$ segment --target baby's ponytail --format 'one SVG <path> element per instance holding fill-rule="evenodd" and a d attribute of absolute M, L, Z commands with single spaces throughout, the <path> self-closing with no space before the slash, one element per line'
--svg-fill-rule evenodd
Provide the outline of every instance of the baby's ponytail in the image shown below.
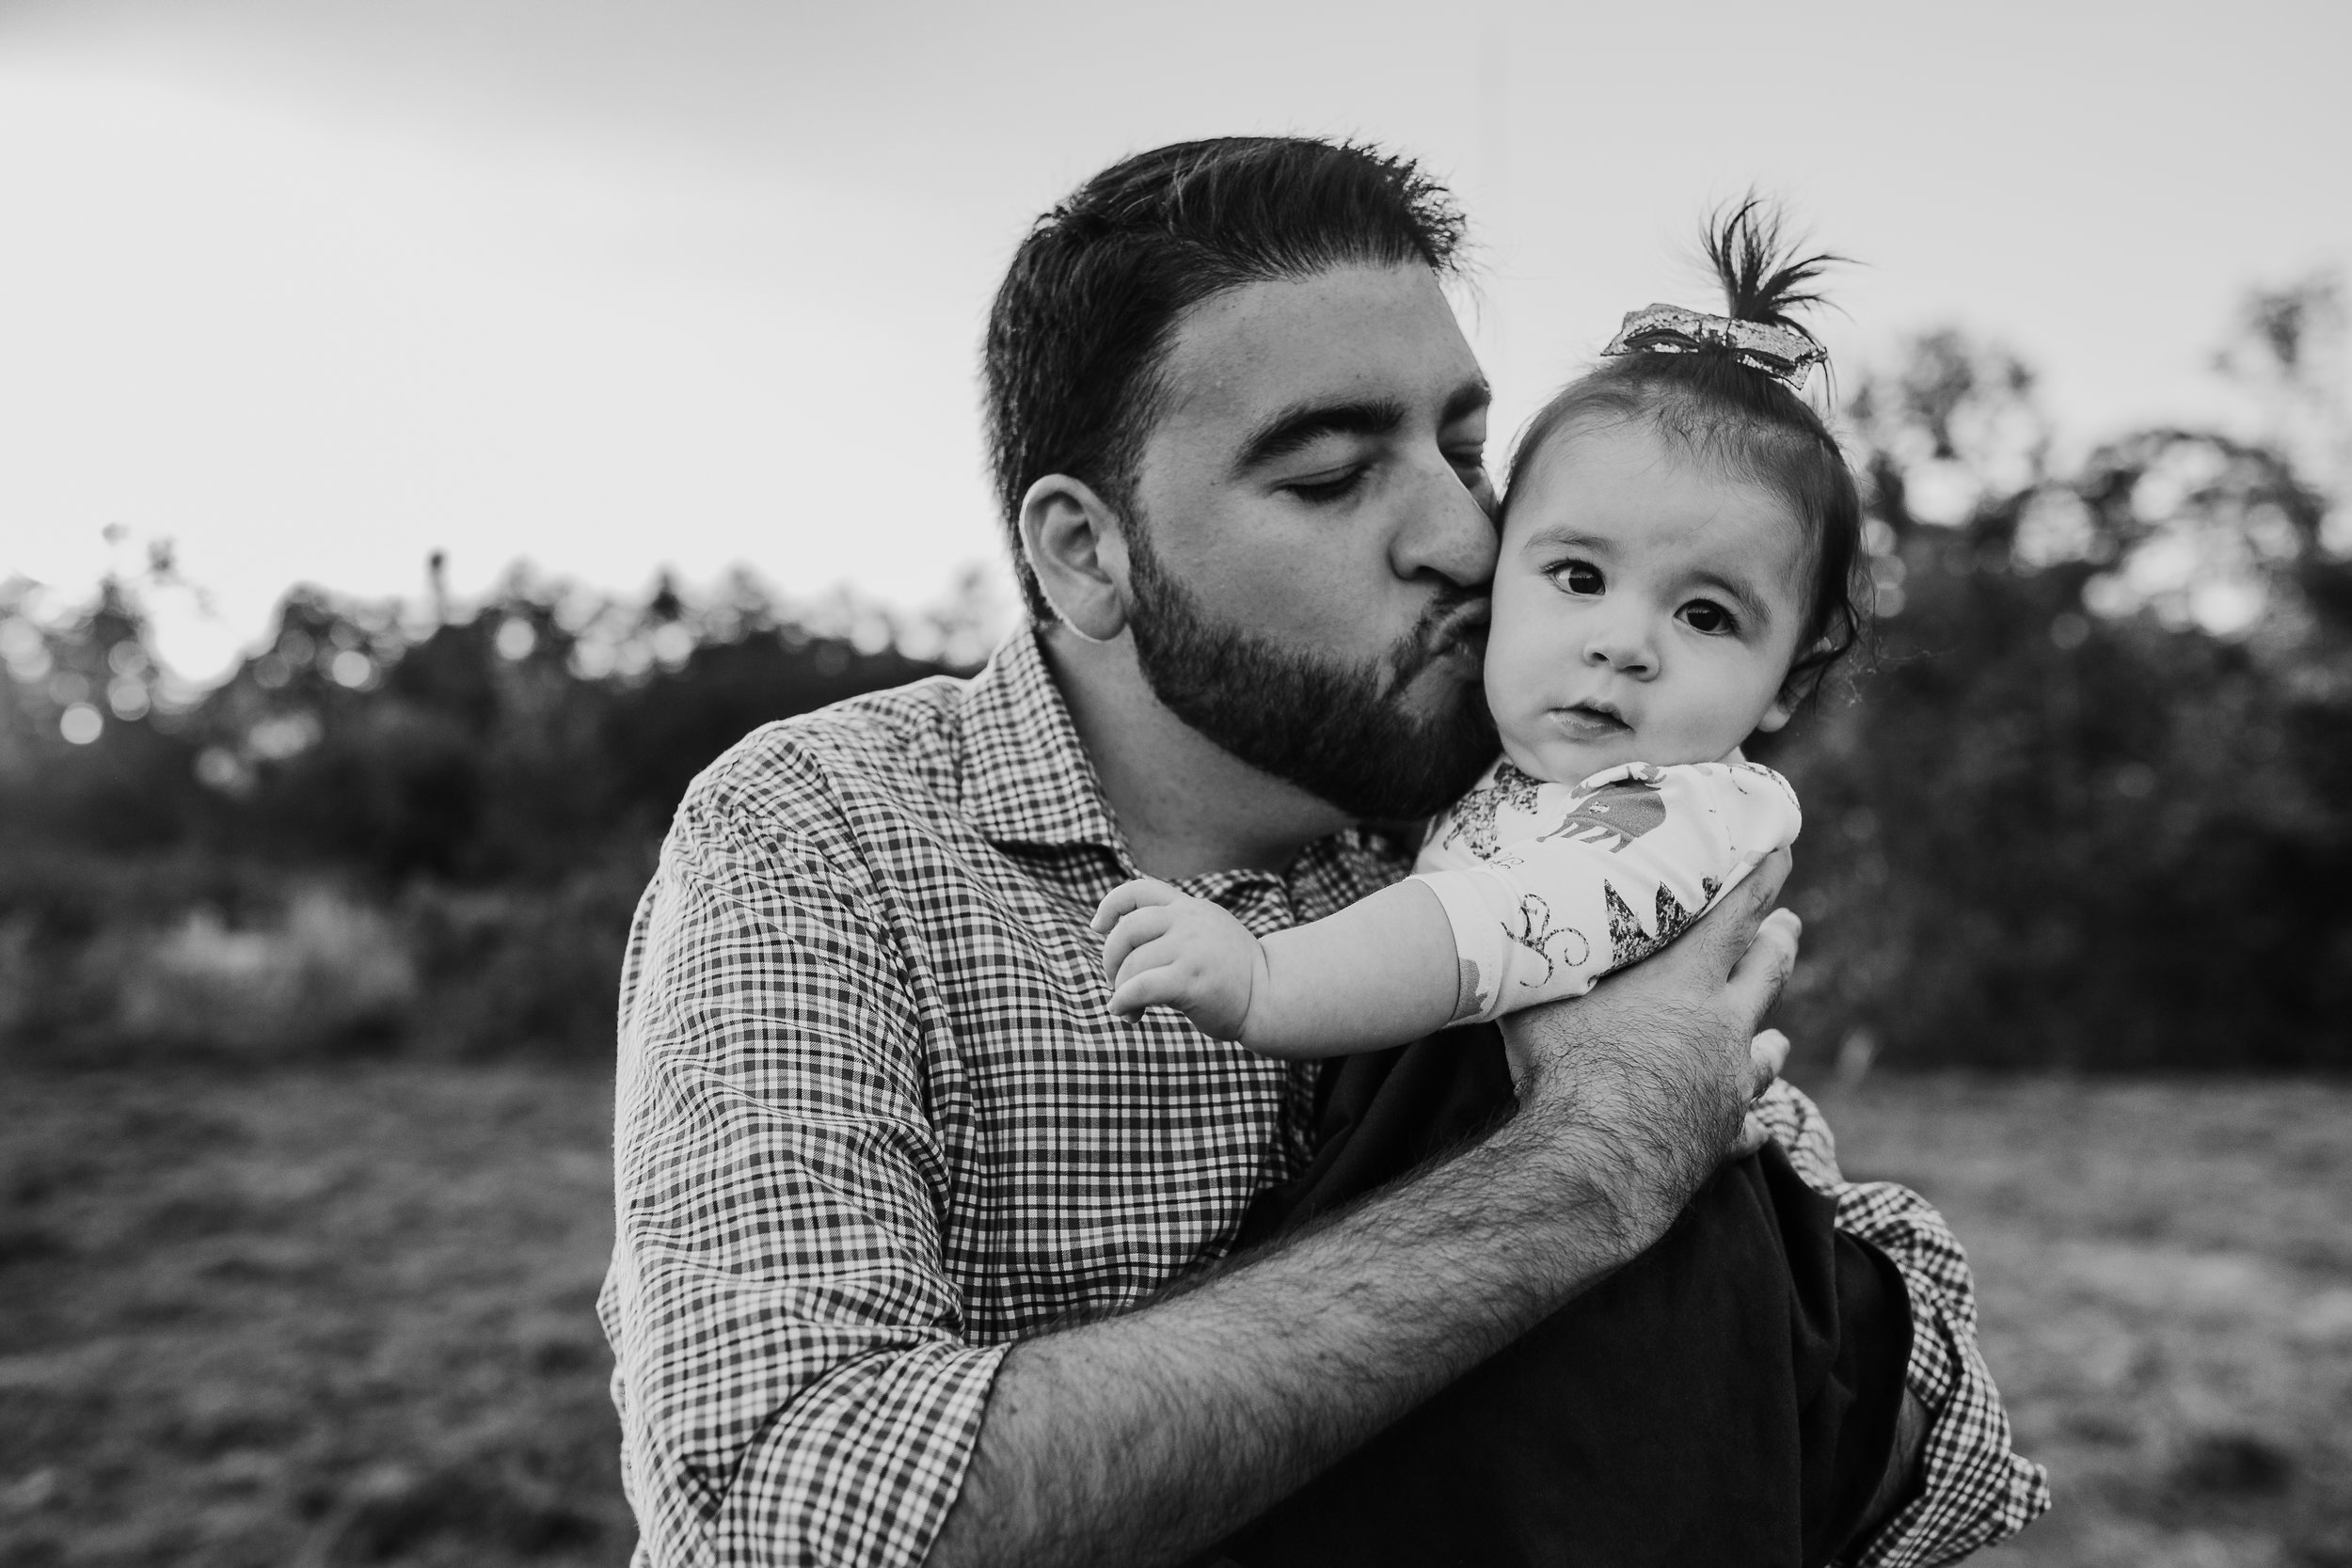
<path fill-rule="evenodd" d="M 1828 251 L 1795 257 L 1793 245 L 1785 240 L 1781 215 L 1758 198 L 1751 195 L 1709 219 L 1703 236 L 1703 250 L 1724 293 L 1728 318 L 1794 332 L 1813 342 L 1813 334 L 1790 312 L 1825 303 L 1816 285 L 1829 267 L 1848 260 Z"/>

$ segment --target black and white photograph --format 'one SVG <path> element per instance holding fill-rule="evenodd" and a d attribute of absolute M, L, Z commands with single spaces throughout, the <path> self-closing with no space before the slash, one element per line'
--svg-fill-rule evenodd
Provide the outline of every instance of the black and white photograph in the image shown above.
<path fill-rule="evenodd" d="M 2352 1568 L 2352 11 L 2313 0 L 1958 6 L 998 0 L 0 0 L 0 1564 L 20 1568 Z"/>

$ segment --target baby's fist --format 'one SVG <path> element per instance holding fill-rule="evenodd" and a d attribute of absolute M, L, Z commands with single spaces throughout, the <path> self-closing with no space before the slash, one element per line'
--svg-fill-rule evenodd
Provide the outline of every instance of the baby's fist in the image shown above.
<path fill-rule="evenodd" d="M 1262 954 L 1258 942 L 1235 917 L 1218 906 L 1149 879 L 1124 884 L 1106 897 L 1094 917 L 1091 928 L 1104 936 L 1104 974 L 1114 989 L 1109 1006 L 1114 1016 L 1134 1017 L 1152 1005 L 1176 1007 L 1204 1033 L 1220 1039 L 1241 1039 Z"/>

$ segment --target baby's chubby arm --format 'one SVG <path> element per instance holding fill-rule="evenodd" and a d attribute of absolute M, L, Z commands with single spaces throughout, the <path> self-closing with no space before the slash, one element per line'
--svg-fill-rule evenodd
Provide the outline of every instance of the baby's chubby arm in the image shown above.
<path fill-rule="evenodd" d="M 1403 1043 L 1444 1027 L 1454 1015 L 1459 984 L 1452 926 L 1438 896 L 1418 881 L 1398 882 L 1327 918 L 1257 939 L 1225 909 L 1147 878 L 1123 884 L 1103 901 L 1091 925 L 1104 939 L 1104 973 L 1113 988 L 1110 1011 L 1130 1018 L 1151 1006 L 1175 1006 L 1204 1033 L 1277 1057 L 1304 1058 L 1361 1053 Z"/>

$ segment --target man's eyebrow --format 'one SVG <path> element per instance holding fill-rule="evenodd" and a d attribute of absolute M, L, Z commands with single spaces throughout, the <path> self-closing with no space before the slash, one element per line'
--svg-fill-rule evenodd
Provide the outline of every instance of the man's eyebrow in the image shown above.
<path fill-rule="evenodd" d="M 1238 475 L 1295 453 L 1328 435 L 1379 436 L 1392 433 L 1406 421 L 1407 414 L 1403 404 L 1391 400 L 1375 400 L 1302 404 L 1279 411 L 1259 426 L 1244 443 L 1232 469 Z"/>
<path fill-rule="evenodd" d="M 1441 411 L 1441 423 L 1450 425 L 1490 405 L 1493 400 L 1491 387 L 1481 377 L 1463 383 L 1447 400 Z"/>

